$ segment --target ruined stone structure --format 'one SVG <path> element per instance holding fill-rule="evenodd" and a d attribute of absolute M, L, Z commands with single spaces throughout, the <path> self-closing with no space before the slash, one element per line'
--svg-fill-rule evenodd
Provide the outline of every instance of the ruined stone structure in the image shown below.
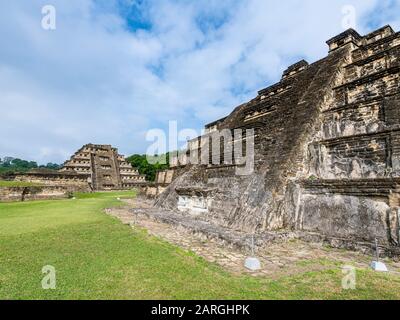
<path fill-rule="evenodd" d="M 6 177 L 6 180 L 18 181 L 23 182 L 27 182 L 39 185 L 48 186 L 57 186 L 64 187 L 72 191 L 78 191 L 83 192 L 90 191 L 86 177 L 81 175 L 74 172 L 59 172 L 55 170 L 45 169 L 33 169 L 29 171 L 24 173 L 16 173 L 10 174 Z"/>
<path fill-rule="evenodd" d="M 161 171 L 157 171 L 156 178 L 154 183 L 150 183 L 150 182 L 142 186 L 141 191 L 140 193 L 144 195 L 149 198 L 153 198 L 158 196 L 165 191 L 167 187 L 171 184 L 174 178 L 176 177 L 175 170 L 165 170 Z"/>
<path fill-rule="evenodd" d="M 63 186 L 31 186 L 27 187 L 0 187 L 0 202 L 11 202 L 41 200 L 53 200 L 66 199 L 72 197 L 72 192 L 68 190 L 70 188 Z"/>
<path fill-rule="evenodd" d="M 268 231 L 289 230 L 318 235 L 332 241 L 346 241 L 350 243 L 372 243 L 376 237 L 383 246 L 399 247 L 400 164 L 400 33 L 394 32 L 389 25 L 364 36 L 351 29 L 329 40 L 329 56 L 309 65 L 304 59 L 288 68 L 279 83 L 259 91 L 258 96 L 249 102 L 239 106 L 227 117 L 206 126 L 206 136 L 221 129 L 255 129 L 255 143 L 254 172 L 248 175 L 237 175 L 235 170 L 238 164 L 202 165 L 186 164 L 190 151 L 197 150 L 201 155 L 203 148 L 200 138 L 189 142 L 189 152 L 174 161 L 178 176 L 157 199 L 156 207 L 199 218 L 233 230 L 262 233 Z"/>
<path fill-rule="evenodd" d="M 86 178 L 84 176 L 71 172 L 65 172 L 61 173 L 55 170 L 45 169 L 39 168 L 41 169 L 33 169 L 27 172 L 21 173 L 9 173 L 1 176 L 1 180 L 20 182 L 26 182 L 28 186 L 0 187 L 0 201 L 18 201 L 41 200 L 45 200 L 64 199 L 72 196 L 73 192 L 87 192 L 91 191 Z"/>
<path fill-rule="evenodd" d="M 111 145 L 103 145 L 87 144 L 77 151 L 71 158 L 71 159 L 65 162 L 63 168 L 59 171 L 62 173 L 69 172 L 76 173 L 86 178 L 89 184 L 93 190 L 106 190 L 129 189 L 146 182 L 144 175 L 140 175 L 137 169 L 134 168 L 126 161 L 124 156 L 119 154 L 117 149 L 112 147 Z"/>
<path fill-rule="evenodd" d="M 125 160 L 124 156 L 118 154 L 118 150 L 108 145 L 97 145 L 89 144 L 84 146 L 77 152 L 64 165 L 59 171 L 46 169 L 34 169 L 28 172 L 20 173 L 13 173 L 2 176 L 2 180 L 25 182 L 31 183 L 35 187 L 23 187 L 1 188 L 0 197 L 0 201 L 9 201 L 47 199 L 52 199 L 67 198 L 74 192 L 88 192 L 100 190 L 113 190 L 130 189 L 139 186 L 146 185 L 145 175 L 141 175 Z"/>

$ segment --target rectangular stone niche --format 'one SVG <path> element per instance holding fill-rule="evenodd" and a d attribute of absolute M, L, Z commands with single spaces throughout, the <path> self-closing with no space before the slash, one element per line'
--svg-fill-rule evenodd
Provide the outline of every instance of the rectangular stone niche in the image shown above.
<path fill-rule="evenodd" d="M 206 213 L 208 212 L 209 202 L 208 204 L 209 200 L 205 197 L 201 196 L 194 196 L 180 195 L 178 201 L 178 209 L 179 211 L 197 215 L 197 214 Z"/>

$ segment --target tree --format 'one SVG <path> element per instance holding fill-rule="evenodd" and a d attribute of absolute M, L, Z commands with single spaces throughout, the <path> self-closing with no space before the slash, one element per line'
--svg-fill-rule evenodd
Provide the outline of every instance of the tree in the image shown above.
<path fill-rule="evenodd" d="M 4 157 L 2 161 L 0 161 L 0 173 L 9 173 L 22 172 L 26 172 L 33 169 L 39 168 L 38 164 L 37 163 L 33 161 L 29 161 L 16 158 L 8 157 Z M 48 163 L 48 164 L 44 166 L 40 166 L 40 168 L 44 168 L 56 170 L 60 169 L 61 166 L 57 164 L 52 163 Z"/>
<path fill-rule="evenodd" d="M 150 164 L 147 159 L 147 155 L 142 155 L 136 154 L 131 156 L 125 159 L 132 165 L 132 166 L 138 169 L 140 174 L 142 174 L 146 175 L 146 179 L 149 181 L 155 181 L 156 173 L 159 171 L 165 170 L 169 168 L 169 155 L 167 152 L 166 156 L 167 162 L 166 164 L 155 163 L 157 164 Z"/>
<path fill-rule="evenodd" d="M 48 169 L 57 170 L 61 169 L 62 166 L 58 164 L 52 163 L 48 163 L 48 164 L 44 166 L 40 166 L 40 168 L 44 168 Z"/>

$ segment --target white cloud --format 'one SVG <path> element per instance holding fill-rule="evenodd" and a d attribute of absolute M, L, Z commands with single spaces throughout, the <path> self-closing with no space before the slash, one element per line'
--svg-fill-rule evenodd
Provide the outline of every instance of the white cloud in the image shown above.
<path fill-rule="evenodd" d="M 67 1 L 55 0 L 51 2 L 57 8 L 57 31 L 46 31 L 41 28 L 41 9 L 48 1 L 2 1 L 0 13 L 0 35 L 2 42 L 0 53 L 0 97 L 1 115 L 0 138 L 0 156 L 17 156 L 42 162 L 64 161 L 65 157 L 87 142 L 114 144 L 124 153 L 143 152 L 148 148 L 144 138 L 147 129 L 166 126 L 169 120 L 179 120 L 181 127 L 200 128 L 204 123 L 225 115 L 237 105 L 255 95 L 256 91 L 279 79 L 282 71 L 290 64 L 304 57 L 311 62 L 327 54 L 326 40 L 341 32 L 342 6 L 350 4 L 356 6 L 360 33 L 371 31 L 367 24 L 371 21 L 400 20 L 391 12 L 375 10 L 379 0 L 341 0 L 331 1 L 307 0 L 267 1 L 260 0 L 238 1 L 149 1 L 139 6 L 151 26 L 150 30 L 131 29 L 126 24 L 127 5 L 135 1 L 124 0 L 124 10 L 120 12 L 116 1 L 72 0 Z M 140 18 L 132 14 L 128 19 L 133 23 Z M 374 16 L 367 16 L 371 12 L 375 12 Z"/>

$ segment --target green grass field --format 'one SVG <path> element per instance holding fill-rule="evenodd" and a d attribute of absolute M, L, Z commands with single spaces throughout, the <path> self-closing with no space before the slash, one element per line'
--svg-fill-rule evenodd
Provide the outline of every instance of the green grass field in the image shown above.
<path fill-rule="evenodd" d="M 342 290 L 341 285 L 342 274 L 339 265 L 324 271 L 303 273 L 273 281 L 265 278 L 254 278 L 250 276 L 235 276 L 226 272 L 219 267 L 181 249 L 150 236 L 143 230 L 132 229 L 104 213 L 104 208 L 121 204 L 116 198 L 132 196 L 132 193 L 103 193 L 80 195 L 74 200 L 46 201 L 23 203 L 0 203 L 0 299 L 381 299 L 400 299 L 400 277 L 392 275 L 375 273 L 371 271 L 361 270 L 357 272 L 357 290 Z M 55 290 L 42 290 L 41 283 L 43 277 L 42 268 L 47 265 L 55 266 L 57 285 Z"/>

